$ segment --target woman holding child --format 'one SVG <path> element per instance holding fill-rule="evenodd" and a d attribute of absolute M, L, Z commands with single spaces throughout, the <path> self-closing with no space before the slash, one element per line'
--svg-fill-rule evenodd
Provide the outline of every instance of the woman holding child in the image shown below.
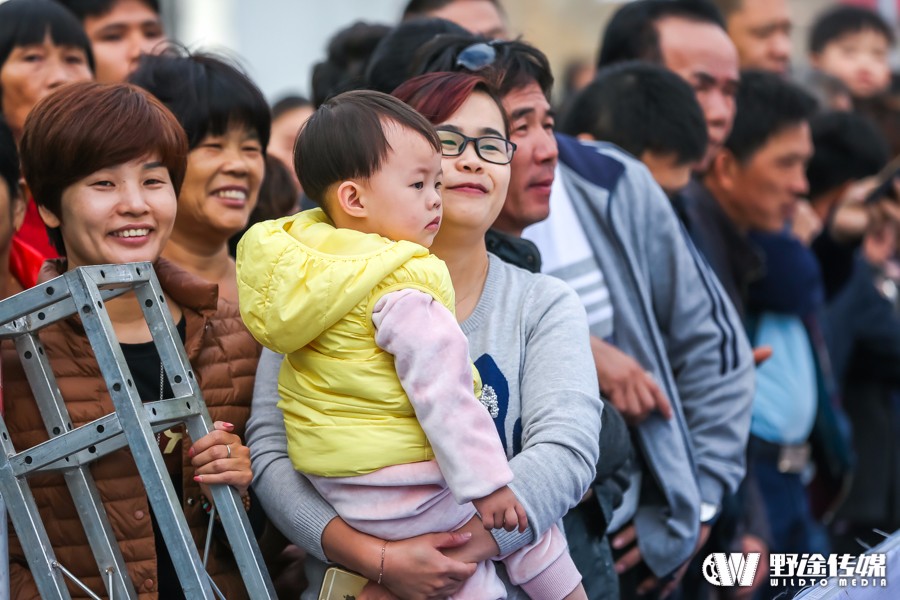
<path fill-rule="evenodd" d="M 502 107 L 479 76 L 444 73 L 422 76 L 403 85 L 396 93 L 435 124 L 443 152 L 443 218 L 430 250 L 447 264 L 455 293 L 456 314 L 483 384 L 482 402 L 488 407 L 513 475 L 508 488 L 526 512 L 528 528 L 521 532 L 496 529 L 489 533 L 475 517 L 453 533 L 430 533 L 395 542 L 361 533 L 341 519 L 304 476 L 295 471 L 289 457 L 283 417 L 277 408 L 280 356 L 267 351 L 261 360 L 248 434 L 256 476 L 255 488 L 269 515 L 286 535 L 320 560 L 333 560 L 376 581 L 401 598 L 438 598 L 455 594 L 476 569 L 474 564 L 501 554 L 505 555 L 540 539 L 581 497 L 592 480 L 596 463 L 601 409 L 584 320 L 576 317 L 584 312 L 574 294 L 557 281 L 506 265 L 487 253 L 483 237 L 504 203 L 509 179 L 508 160 L 497 160 L 495 151 L 508 148 L 508 130 Z M 323 564 L 309 560 L 310 597 L 317 593 Z M 428 345 L 429 328 L 421 328 L 422 345 Z M 436 375 L 445 367 L 435 359 L 431 367 Z M 563 598 L 570 588 L 554 590 Z"/>

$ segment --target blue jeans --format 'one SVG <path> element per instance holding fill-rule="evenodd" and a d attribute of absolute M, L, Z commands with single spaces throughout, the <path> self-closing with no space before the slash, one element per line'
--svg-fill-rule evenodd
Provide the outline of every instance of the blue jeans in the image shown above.
<path fill-rule="evenodd" d="M 806 489 L 799 474 L 783 473 L 779 471 L 776 458 L 769 452 L 764 452 L 751 439 L 749 456 L 754 463 L 753 470 L 765 505 L 772 536 L 770 553 L 815 553 L 827 555 L 830 550 L 830 543 L 826 530 L 812 515 Z M 774 597 L 785 592 L 785 588 L 765 586 L 760 591 L 757 597 L 762 599 Z"/>

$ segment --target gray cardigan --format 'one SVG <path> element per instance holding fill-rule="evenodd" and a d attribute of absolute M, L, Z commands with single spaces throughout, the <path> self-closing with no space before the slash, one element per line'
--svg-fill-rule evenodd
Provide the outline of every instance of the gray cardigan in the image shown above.
<path fill-rule="evenodd" d="M 527 511 L 530 527 L 525 533 L 494 532 L 502 553 L 518 549 L 548 529 L 579 501 L 593 480 L 599 453 L 600 418 L 602 409 L 591 352 L 585 313 L 576 294 L 560 281 L 546 276 L 529 273 L 491 256 L 485 289 L 472 315 L 461 326 L 468 339 L 471 356 L 478 367 L 484 384 L 491 386 L 497 397 L 499 414 L 495 422 L 515 476 L 511 487 Z M 260 359 L 251 416 L 247 426 L 247 443 L 251 450 L 254 489 L 271 520 L 284 535 L 320 561 L 325 559 L 321 544 L 322 531 L 336 514 L 301 474 L 295 471 L 287 455 L 284 425 L 278 403 L 277 376 L 282 357 L 266 349 Z M 313 589 L 317 589 L 315 579 L 321 576 L 321 564 L 307 565 Z"/>
<path fill-rule="evenodd" d="M 734 492 L 743 478 L 755 380 L 752 353 L 740 320 L 713 273 L 687 237 L 669 202 L 642 163 L 610 144 L 582 144 L 567 136 L 558 136 L 561 176 L 608 286 L 614 310 L 614 344 L 652 373 L 671 402 L 674 416 L 668 421 L 655 412 L 637 427 L 637 447 L 647 468 L 635 521 L 642 556 L 658 577 L 672 572 L 692 555 L 698 534 L 700 501 L 721 505 L 724 491 Z"/>

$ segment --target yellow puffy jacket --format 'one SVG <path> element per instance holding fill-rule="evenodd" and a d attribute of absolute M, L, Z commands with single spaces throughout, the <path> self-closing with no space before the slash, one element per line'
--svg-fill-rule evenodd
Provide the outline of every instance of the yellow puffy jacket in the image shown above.
<path fill-rule="evenodd" d="M 332 477 L 362 475 L 392 465 L 431 460 L 434 455 L 397 376 L 392 356 L 377 347 L 371 313 L 375 303 L 388 292 L 417 287 L 454 312 L 454 292 L 446 265 L 420 245 L 406 241 L 395 242 L 375 234 L 336 228 L 320 208 L 256 225 L 245 234 L 237 249 L 237 263 L 240 309 L 244 321 L 258 342 L 286 356 L 279 374 L 280 409 L 284 412 L 289 454 L 295 467 L 308 474 Z"/>

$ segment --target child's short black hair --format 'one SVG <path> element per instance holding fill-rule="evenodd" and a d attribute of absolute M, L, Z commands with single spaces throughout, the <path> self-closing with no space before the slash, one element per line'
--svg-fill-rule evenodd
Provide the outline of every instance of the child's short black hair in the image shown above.
<path fill-rule="evenodd" d="M 599 71 L 594 81 L 578 93 L 561 122 L 559 131 L 574 136 L 585 132 L 598 140 L 613 142 L 638 158 L 646 151 L 666 155 L 674 155 L 680 165 L 695 162 L 704 156 L 707 143 L 706 124 L 702 110 L 691 87 L 675 73 L 658 65 L 635 61 L 612 65 Z"/>
<path fill-rule="evenodd" d="M 297 174 L 305 194 L 325 209 L 325 196 L 333 184 L 352 178 L 369 178 L 379 170 L 391 149 L 384 130 L 384 122 L 393 122 L 418 133 L 432 145 L 436 152 L 441 153 L 441 142 L 433 126 L 423 116 L 401 101 L 384 93 L 367 90 L 358 90 L 343 93 L 328 100 L 310 117 L 301 130 L 294 150 L 294 162 Z"/>
<path fill-rule="evenodd" d="M 823 13 L 814 24 L 811 31 L 809 41 L 809 49 L 811 53 L 816 54 L 821 53 L 827 45 L 846 35 L 866 31 L 873 31 L 882 35 L 892 47 L 895 41 L 895 36 L 889 24 L 876 12 L 862 7 L 841 5 Z"/>
<path fill-rule="evenodd" d="M 810 124 L 814 147 L 814 153 L 807 167 L 807 176 L 809 184 L 809 198 L 813 203 L 824 194 L 835 189 L 844 184 L 877 174 L 889 161 L 889 150 L 886 142 L 873 123 L 867 118 L 851 112 L 835 111 L 817 115 L 811 119 Z"/>

